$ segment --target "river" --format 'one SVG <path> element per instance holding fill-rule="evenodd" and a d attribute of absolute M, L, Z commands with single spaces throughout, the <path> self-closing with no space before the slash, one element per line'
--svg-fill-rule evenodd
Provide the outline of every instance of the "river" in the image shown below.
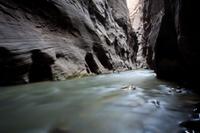
<path fill-rule="evenodd" d="M 158 80 L 153 72 L 149 70 L 137 70 L 118 73 L 94 76 L 57 82 L 46 82 L 24 85 L 8 87 L 0 87 L 0 133 L 48 133 L 55 129 L 65 130 L 68 133 L 177 133 L 181 131 L 178 124 L 179 122 L 183 121 L 189 117 L 188 115 L 191 111 L 193 105 L 199 101 L 199 97 L 191 92 L 181 89 L 177 90 L 173 89 L 178 87 L 176 84 L 164 81 Z M 132 84 L 137 87 L 134 89 L 128 89 L 131 87 L 124 87 Z"/>

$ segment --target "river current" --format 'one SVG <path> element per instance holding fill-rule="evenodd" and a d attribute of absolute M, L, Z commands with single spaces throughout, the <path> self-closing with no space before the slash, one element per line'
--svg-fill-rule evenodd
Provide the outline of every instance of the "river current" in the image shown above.
<path fill-rule="evenodd" d="M 175 84 L 157 79 L 154 72 L 149 70 L 137 70 L 118 73 L 87 77 L 83 78 L 57 82 L 46 82 L 24 85 L 8 87 L 0 87 L 0 133 L 49 133 L 55 129 L 62 130 L 68 133 L 177 133 L 181 132 L 181 128 L 179 126 L 179 122 L 186 120 L 189 116 L 187 115 L 191 112 L 193 104 L 199 102 L 199 97 L 191 92 L 179 87 Z"/>

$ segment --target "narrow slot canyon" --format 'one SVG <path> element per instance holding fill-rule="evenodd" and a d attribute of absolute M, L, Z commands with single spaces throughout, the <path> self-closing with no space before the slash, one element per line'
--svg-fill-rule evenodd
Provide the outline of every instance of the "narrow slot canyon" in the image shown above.
<path fill-rule="evenodd" d="M 200 70 L 198 35 L 198 11 L 197 2 L 184 0 L 74 0 L 0 0 L 0 120 L 0 133 L 98 133 L 200 133 L 200 104 L 199 87 L 198 83 L 199 79 L 198 75 Z"/>

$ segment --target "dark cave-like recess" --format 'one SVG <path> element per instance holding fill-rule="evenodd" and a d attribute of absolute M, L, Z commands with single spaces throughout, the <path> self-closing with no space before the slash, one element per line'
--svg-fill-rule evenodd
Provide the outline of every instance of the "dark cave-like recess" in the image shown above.
<path fill-rule="evenodd" d="M 35 50 L 31 51 L 32 55 L 31 54 L 32 62 L 29 72 L 29 82 L 38 82 L 42 81 L 53 80 L 53 76 L 51 66 L 54 62 L 53 58 L 52 58 L 48 55 L 47 54 L 42 52 L 39 50 Z"/>

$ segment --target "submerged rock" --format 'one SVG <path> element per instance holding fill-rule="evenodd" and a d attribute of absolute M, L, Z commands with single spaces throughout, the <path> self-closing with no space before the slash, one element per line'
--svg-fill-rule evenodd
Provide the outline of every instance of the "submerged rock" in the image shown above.
<path fill-rule="evenodd" d="M 136 90 L 137 87 L 133 85 L 127 85 L 129 86 L 125 86 L 120 89 L 124 90 Z"/>
<path fill-rule="evenodd" d="M 154 104 L 156 108 L 160 108 L 160 101 L 159 101 L 155 99 L 151 100 L 148 101 L 153 104 L 153 106 Z"/>

